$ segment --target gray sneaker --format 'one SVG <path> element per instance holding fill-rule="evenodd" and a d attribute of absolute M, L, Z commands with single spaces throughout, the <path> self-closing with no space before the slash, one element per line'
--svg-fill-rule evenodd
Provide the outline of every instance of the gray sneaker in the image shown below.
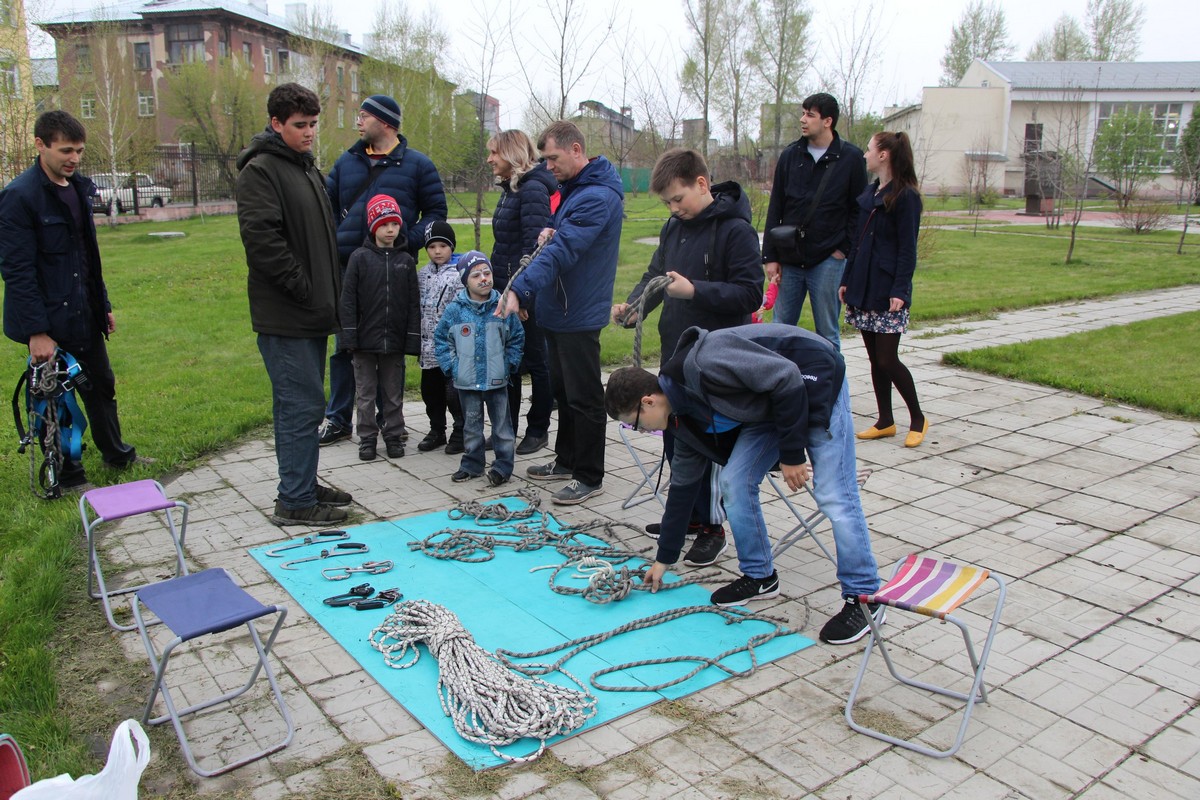
<path fill-rule="evenodd" d="M 317 503 L 307 508 L 299 509 L 289 509 L 277 500 L 270 521 L 277 526 L 301 525 L 322 526 L 327 524 L 345 521 L 348 517 L 348 512 L 343 508 L 339 508 L 323 503 Z"/>
<path fill-rule="evenodd" d="M 572 475 L 574 471 L 559 466 L 556 460 L 547 464 L 528 467 L 526 472 L 528 477 L 535 480 L 564 480 L 569 479 Z"/>
<path fill-rule="evenodd" d="M 553 503 L 559 505 L 572 505 L 579 504 L 603 492 L 602 485 L 592 486 L 573 480 L 551 496 Z"/>

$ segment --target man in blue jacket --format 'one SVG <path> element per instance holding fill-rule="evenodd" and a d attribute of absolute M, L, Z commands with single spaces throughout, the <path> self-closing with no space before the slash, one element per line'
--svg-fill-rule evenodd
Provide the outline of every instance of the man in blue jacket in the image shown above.
<path fill-rule="evenodd" d="M 571 122 L 559 121 L 548 127 L 539 138 L 538 149 L 560 185 L 561 202 L 552 219 L 552 235 L 543 250 L 509 286 L 496 312 L 502 318 L 535 300 L 536 316 L 546 335 L 553 388 L 558 403 L 559 423 L 553 463 L 527 468 L 527 476 L 537 480 L 571 480 L 551 498 L 557 505 L 578 504 L 601 492 L 604 474 L 605 434 L 604 393 L 600 372 L 600 332 L 607 323 L 613 295 L 623 214 L 623 186 L 618 172 L 603 156 L 587 158 L 583 134 Z"/>
<path fill-rule="evenodd" d="M 49 111 L 38 117 L 34 127 L 37 161 L 0 192 L 0 269 L 5 285 L 3 328 L 7 337 L 28 346 L 31 361 L 39 363 L 51 360 L 59 347 L 73 355 L 83 367 L 89 381 L 77 387 L 85 407 L 93 439 L 105 464 L 119 469 L 140 461 L 133 446 L 123 442 L 115 394 L 115 379 L 104 342 L 116 327 L 103 276 L 93 217 L 94 184 L 77 172 L 85 146 L 86 132 L 83 125 L 66 111 Z M 87 480 L 82 463 L 68 459 L 63 465 L 59 483 L 64 488 L 85 486 Z"/>
<path fill-rule="evenodd" d="M 793 492 L 812 477 L 815 502 L 832 524 L 844 607 L 821 628 L 820 640 L 834 645 L 855 642 L 870 630 L 858 596 L 875 592 L 880 584 L 857 486 L 852 419 L 843 357 L 829 342 L 811 332 L 779 324 L 757 324 L 708 332 L 694 326 L 684 332 L 674 353 L 657 376 L 635 366 L 619 369 L 610 375 L 604 400 L 609 416 L 641 430 L 673 430 L 676 440 L 671 465 L 671 484 L 661 526 L 655 562 L 644 579 L 656 592 L 667 569 L 679 559 L 692 506 L 700 487 L 706 461 L 722 464 L 720 485 L 743 576 L 712 594 L 713 604 L 729 606 L 777 597 L 780 583 L 759 498 L 759 483 L 776 462 Z M 882 623 L 884 608 L 877 605 L 868 610 Z"/>
<path fill-rule="evenodd" d="M 425 154 L 409 148 L 407 139 L 399 133 L 402 116 L 397 101 L 386 95 L 373 95 L 363 101 L 356 119 L 360 139 L 338 158 L 325 180 L 334 215 L 338 253 L 343 277 L 351 254 L 363 245 L 369 234 L 366 217 L 367 199 L 379 194 L 391 196 L 399 206 L 405 229 L 410 232 L 407 243 L 398 242 L 396 247 L 407 250 L 416 260 L 424 243 L 420 235 L 428 220 L 446 220 L 448 211 L 442 182 L 434 164 Z M 329 361 L 330 396 L 320 443 L 326 445 L 350 437 L 355 390 L 352 362 L 348 353 L 336 344 Z"/>

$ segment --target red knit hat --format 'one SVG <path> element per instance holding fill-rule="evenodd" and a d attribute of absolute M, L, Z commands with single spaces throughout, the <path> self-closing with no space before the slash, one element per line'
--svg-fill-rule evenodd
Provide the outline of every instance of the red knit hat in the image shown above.
<path fill-rule="evenodd" d="M 392 197 L 384 194 L 378 194 L 371 198 L 367 206 L 367 217 L 369 232 L 373 235 L 378 227 L 387 222 L 394 222 L 403 225 L 401 213 L 397 203 Z"/>

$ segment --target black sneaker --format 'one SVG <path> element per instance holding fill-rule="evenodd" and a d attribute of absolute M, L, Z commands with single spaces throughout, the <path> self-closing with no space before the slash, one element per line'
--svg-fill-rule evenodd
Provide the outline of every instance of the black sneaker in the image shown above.
<path fill-rule="evenodd" d="M 684 563 L 691 566 L 707 566 L 716 562 L 719 557 L 728 547 L 727 539 L 721 526 L 715 525 L 705 527 L 695 540 L 684 559 Z"/>
<path fill-rule="evenodd" d="M 556 460 L 547 464 L 528 467 L 526 473 L 529 478 L 537 480 L 564 480 L 569 479 L 572 475 L 574 471 L 559 466 Z"/>
<path fill-rule="evenodd" d="M 646 535 L 653 539 L 658 539 L 661 531 L 661 523 L 650 523 L 645 526 L 645 531 Z M 702 533 L 703 527 L 699 522 L 695 523 L 689 523 L 686 533 L 686 537 L 694 537 Z"/>
<path fill-rule="evenodd" d="M 446 436 L 444 431 L 431 431 L 418 443 L 417 448 L 419 452 L 429 452 L 439 447 L 446 445 L 447 441 Z"/>
<path fill-rule="evenodd" d="M 444 452 L 447 454 L 452 455 L 464 453 L 465 448 L 463 435 L 461 431 L 453 431 L 449 437 Z"/>
<path fill-rule="evenodd" d="M 496 470 L 492 469 L 487 472 L 487 479 L 490 486 L 495 487 L 499 486 L 509 481 L 509 477 L 501 474 Z"/>
<path fill-rule="evenodd" d="M 526 433 L 527 434 L 516 448 L 515 453 L 518 455 L 526 455 L 534 453 L 546 447 L 548 443 L 548 435 L 544 434 L 539 435 Z"/>
<path fill-rule="evenodd" d="M 348 512 L 344 509 L 321 503 L 317 503 L 307 508 L 299 509 L 288 509 L 277 500 L 270 521 L 277 526 L 302 525 L 320 526 L 345 521 L 348 517 Z"/>
<path fill-rule="evenodd" d="M 350 505 L 352 501 L 352 496 L 350 493 L 324 486 L 318 484 L 315 489 L 316 498 L 318 503 L 338 507 L 342 507 Z"/>
<path fill-rule="evenodd" d="M 359 440 L 359 459 L 363 461 L 371 461 L 376 459 L 377 455 L 377 440 L 373 438 Z"/>
<path fill-rule="evenodd" d="M 386 454 L 389 459 L 396 459 L 405 457 L 405 446 L 403 441 L 398 439 L 394 440 L 389 440 L 385 439 L 385 444 Z"/>
<path fill-rule="evenodd" d="M 460 469 L 451 476 L 451 481 L 458 483 L 464 482 L 481 476 L 470 473 L 465 470 Z"/>
<path fill-rule="evenodd" d="M 747 602 L 774 598 L 779 595 L 779 583 L 777 572 L 773 572 L 769 577 L 758 579 L 743 575 L 728 585 L 717 590 L 711 595 L 711 603 L 722 607 L 741 605 Z"/>
<path fill-rule="evenodd" d="M 870 628 L 866 616 L 857 598 L 847 598 L 842 609 L 825 624 L 819 634 L 820 640 L 829 644 L 838 645 L 856 642 L 869 632 Z M 886 607 L 880 604 L 870 604 L 868 608 L 878 624 L 883 624 L 886 619 Z"/>
<path fill-rule="evenodd" d="M 552 495 L 552 503 L 559 505 L 574 505 L 579 504 L 603 492 L 602 485 L 589 485 L 573 479 L 564 487 Z"/>
<path fill-rule="evenodd" d="M 326 420 L 320 431 L 319 446 L 326 446 L 342 440 L 349 439 L 351 435 L 351 431 L 347 428 L 344 428 L 331 421 Z"/>

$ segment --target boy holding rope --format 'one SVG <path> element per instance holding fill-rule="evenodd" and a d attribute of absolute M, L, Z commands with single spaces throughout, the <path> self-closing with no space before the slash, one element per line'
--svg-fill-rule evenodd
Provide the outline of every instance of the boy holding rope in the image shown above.
<path fill-rule="evenodd" d="M 758 237 L 751 223 L 751 209 L 747 198 L 736 181 L 710 185 L 708 167 L 702 155 L 693 149 L 675 148 L 664 153 L 656 163 L 651 176 L 651 191 L 659 195 L 672 214 L 660 231 L 659 245 L 644 275 L 624 303 L 612 306 L 613 321 L 630 327 L 638 321 L 639 299 L 644 318 L 661 302 L 663 307 L 658 326 L 661 344 L 660 364 L 666 364 L 685 329 L 695 326 L 711 331 L 749 323 L 751 315 L 762 303 L 764 277 Z M 687 531 L 696 538 L 683 563 L 695 566 L 712 565 L 727 547 L 722 506 L 718 486 L 720 469 L 708 461 Z M 664 459 L 671 460 L 674 448 L 674 433 L 664 431 Z M 661 525 L 647 525 L 647 534 L 657 538 Z"/>

